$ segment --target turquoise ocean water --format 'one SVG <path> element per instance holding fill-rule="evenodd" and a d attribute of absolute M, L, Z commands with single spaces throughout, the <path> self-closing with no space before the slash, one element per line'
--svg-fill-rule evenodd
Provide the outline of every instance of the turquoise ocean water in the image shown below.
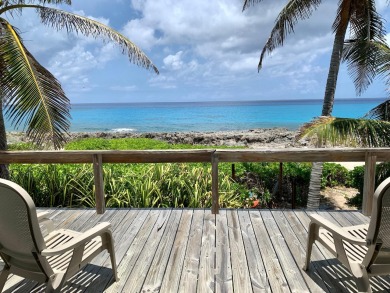
<path fill-rule="evenodd" d="M 225 102 L 175 103 L 139 103 L 117 104 L 73 104 L 71 110 L 71 132 L 129 131 L 140 132 L 162 132 L 240 130 L 258 128 L 284 127 L 293 130 L 321 113 L 322 105 L 322 100 L 306 100 L 290 101 Z M 355 118 L 360 117 L 385 99 L 357 99 L 355 100 L 336 100 L 333 111 L 333 115 L 339 117 L 350 117 Z M 7 123 L 7 129 L 13 130 L 12 126 Z"/>

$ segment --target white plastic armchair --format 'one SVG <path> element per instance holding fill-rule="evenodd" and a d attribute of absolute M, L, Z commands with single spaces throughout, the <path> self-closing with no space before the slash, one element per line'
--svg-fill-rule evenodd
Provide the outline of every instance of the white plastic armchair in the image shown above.
<path fill-rule="evenodd" d="M 370 223 L 369 224 L 346 227 L 340 227 L 316 214 L 310 215 L 311 221 L 309 225 L 307 250 L 305 263 L 303 269 L 307 270 L 309 266 L 312 246 L 316 240 L 325 247 L 350 271 L 355 278 L 358 292 L 372 292 L 369 280 L 369 275 L 385 275 L 390 274 L 390 177 L 378 186 L 374 194 L 373 206 Z"/>
<path fill-rule="evenodd" d="M 10 273 L 42 283 L 47 283 L 46 292 L 59 292 L 66 281 L 102 251 L 107 250 L 110 255 L 114 278 L 118 280 L 113 240 L 110 229 L 111 225 L 107 222 L 102 223 L 83 233 L 65 229 L 53 230 L 52 221 L 46 218 L 47 214 L 37 214 L 35 206 L 31 198 L 23 188 L 8 180 L 0 179 L 0 256 L 5 264 L 0 274 L 0 293 L 2 290 Z M 40 226 L 47 231 L 44 238 Z"/>

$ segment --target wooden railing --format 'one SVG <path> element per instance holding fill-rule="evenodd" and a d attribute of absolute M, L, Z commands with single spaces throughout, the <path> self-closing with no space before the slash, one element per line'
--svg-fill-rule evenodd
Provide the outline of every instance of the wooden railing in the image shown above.
<path fill-rule="evenodd" d="M 390 148 L 377 148 L 373 149 L 355 148 L 342 148 L 338 149 L 334 148 L 330 149 L 271 149 L 207 150 L 157 150 L 135 151 L 24 151 L 0 152 L 0 163 L 8 164 L 15 163 L 57 163 L 61 164 L 66 163 L 90 163 L 93 165 L 97 214 L 101 214 L 105 211 L 103 175 L 103 163 L 179 163 L 202 162 L 211 163 L 212 169 L 212 212 L 217 214 L 219 210 L 218 181 L 218 164 L 221 162 L 252 162 L 365 162 L 365 168 L 363 198 L 363 205 L 362 210 L 365 215 L 369 215 L 371 211 L 375 180 L 375 166 L 377 162 L 381 162 L 390 161 Z"/>

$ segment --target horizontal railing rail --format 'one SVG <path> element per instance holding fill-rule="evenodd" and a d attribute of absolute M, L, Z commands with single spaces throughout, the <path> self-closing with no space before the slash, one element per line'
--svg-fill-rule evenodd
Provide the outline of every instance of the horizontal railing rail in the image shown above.
<path fill-rule="evenodd" d="M 375 163 L 390 161 L 390 148 L 319 148 L 295 149 L 222 149 L 182 150 L 143 150 L 121 151 L 104 150 L 70 151 L 0 151 L 0 163 L 5 164 L 19 163 L 36 164 L 48 164 L 89 163 L 93 164 L 96 202 L 97 213 L 104 213 L 105 207 L 104 197 L 103 168 L 103 163 L 182 163 L 201 162 L 210 163 L 212 167 L 212 212 L 217 214 L 219 210 L 218 181 L 218 164 L 222 162 L 238 163 L 243 162 L 365 162 L 365 168 L 363 198 L 363 214 L 370 215 L 375 181 Z"/>

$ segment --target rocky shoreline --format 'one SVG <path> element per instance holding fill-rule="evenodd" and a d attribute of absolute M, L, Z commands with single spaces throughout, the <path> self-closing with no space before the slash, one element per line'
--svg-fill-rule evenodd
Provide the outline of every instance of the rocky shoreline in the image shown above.
<path fill-rule="evenodd" d="M 268 129 L 257 129 L 230 131 L 204 132 L 155 132 L 145 133 L 123 132 L 74 132 L 70 133 L 69 140 L 74 140 L 88 138 L 105 138 L 109 139 L 116 138 L 148 138 L 160 140 L 174 144 L 178 143 L 196 145 L 231 146 L 238 146 L 254 148 L 273 148 L 300 147 L 308 145 L 306 141 L 296 141 L 297 131 L 293 131 L 283 128 L 270 128 Z M 28 141 L 23 132 L 8 132 L 7 136 L 9 144 Z"/>
<path fill-rule="evenodd" d="M 295 139 L 297 132 L 288 130 L 284 128 L 273 128 L 269 129 L 253 129 L 249 130 L 206 132 L 156 132 L 144 133 L 122 132 L 113 132 L 79 133 L 70 133 L 71 140 L 94 137 L 101 138 L 126 138 L 130 137 L 139 138 L 148 138 L 160 140 L 175 144 L 179 143 L 195 145 L 235 146 L 239 146 L 255 148 L 264 147 L 290 147 L 294 146 L 298 147 L 306 145 L 306 142 L 296 142 Z"/>

